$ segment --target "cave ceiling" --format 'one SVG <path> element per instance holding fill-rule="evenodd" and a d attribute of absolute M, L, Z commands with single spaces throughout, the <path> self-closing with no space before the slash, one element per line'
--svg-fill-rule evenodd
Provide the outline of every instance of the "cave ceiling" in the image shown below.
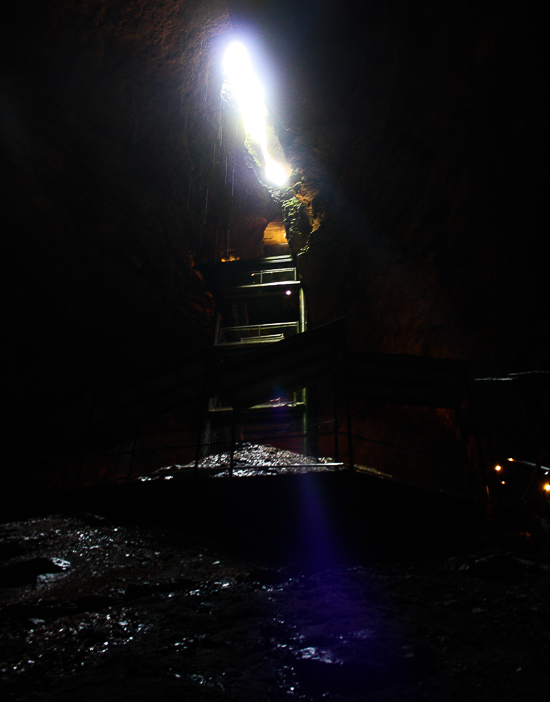
<path fill-rule="evenodd" d="M 259 256 L 264 228 L 281 214 L 281 203 L 291 201 L 300 209 L 300 232 L 287 221 L 288 233 L 307 295 L 311 326 L 346 316 L 350 346 L 357 350 L 471 359 L 478 373 L 490 374 L 547 368 L 549 351 L 546 237 L 540 223 L 543 202 L 542 49 L 537 18 L 513 2 L 377 2 L 210 0 L 55 1 L 14 6 L 2 27 L 1 121 L 4 314 L 9 361 L 4 370 L 14 414 L 42 410 L 106 376 L 113 382 L 177 363 L 210 342 L 214 303 L 197 267 L 229 253 L 243 257 Z M 221 99 L 221 51 L 232 35 L 246 40 L 264 78 L 272 124 L 294 170 L 287 192 L 274 193 L 258 181 L 237 118 Z"/>

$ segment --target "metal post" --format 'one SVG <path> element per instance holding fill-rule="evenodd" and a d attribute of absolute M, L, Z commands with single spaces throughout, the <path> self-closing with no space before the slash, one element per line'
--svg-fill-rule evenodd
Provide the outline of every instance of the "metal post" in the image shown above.
<path fill-rule="evenodd" d="M 299 331 L 303 332 L 307 331 L 307 321 L 305 305 L 305 296 L 303 288 L 300 285 L 299 292 L 299 305 L 300 323 L 300 327 Z"/>
<path fill-rule="evenodd" d="M 209 375 L 210 361 L 210 355 L 206 353 L 203 374 L 203 397 L 201 398 L 202 410 L 199 414 L 199 420 L 197 432 L 196 449 L 194 472 L 194 477 L 198 477 L 198 469 L 202 446 L 202 439 L 203 429 L 207 424 L 209 405 L 210 399 L 207 394 L 207 383 Z"/>
<path fill-rule="evenodd" d="M 308 414 L 309 410 L 308 403 L 308 392 L 307 388 L 303 388 L 302 393 L 302 399 L 304 403 L 304 409 L 301 416 L 302 445 L 302 455 L 307 456 L 313 455 L 311 449 L 309 442 L 309 435 Z"/>
<path fill-rule="evenodd" d="M 233 475 L 234 460 L 236 429 L 237 412 L 238 411 L 234 410 L 232 416 L 231 438 L 230 453 L 230 477 L 234 476 Z"/>
<path fill-rule="evenodd" d="M 339 460 L 339 429 L 338 406 L 338 377 L 337 368 L 335 368 L 333 372 L 333 419 L 334 441 L 334 460 L 338 462 Z"/>
<path fill-rule="evenodd" d="M 532 428 L 525 402 L 524 386 L 520 387 L 519 396 L 519 401 L 524 420 L 529 443 L 534 457 L 535 466 L 533 470 L 529 481 L 522 497 L 522 502 L 526 502 L 528 499 L 529 493 L 535 480 L 536 475 L 540 474 L 541 466 L 539 447 L 537 439 L 534 435 L 535 433 Z"/>
<path fill-rule="evenodd" d="M 202 431 L 203 427 L 202 414 L 201 412 L 197 434 L 196 449 L 195 461 L 194 470 L 194 477 L 196 478 L 198 474 L 198 468 L 200 459 L 200 455 L 202 447 Z"/>
<path fill-rule="evenodd" d="M 352 470 L 354 469 L 353 442 L 352 429 L 351 404 L 349 379 L 348 372 L 347 357 L 345 351 L 345 340 L 342 340 L 342 353 L 340 362 L 343 366 L 343 372 L 345 396 L 347 420 L 348 448 L 348 459 L 349 465 Z"/>
<path fill-rule="evenodd" d="M 131 455 L 129 471 L 127 475 L 127 481 L 133 476 L 135 456 L 138 437 L 139 431 L 139 423 L 136 424 L 134 428 L 132 448 Z"/>
<path fill-rule="evenodd" d="M 453 408 L 455 413 L 460 435 L 464 462 L 467 469 L 468 479 L 471 494 L 475 497 L 475 488 L 473 479 L 472 474 L 472 467 L 470 462 L 466 444 L 465 433 L 462 424 L 460 412 L 460 407 L 458 408 Z"/>
<path fill-rule="evenodd" d="M 353 442 L 352 429 L 352 423 L 350 401 L 349 393 L 349 389 L 347 387 L 346 390 L 347 419 L 348 446 L 349 461 L 349 465 L 352 470 L 354 469 Z"/>

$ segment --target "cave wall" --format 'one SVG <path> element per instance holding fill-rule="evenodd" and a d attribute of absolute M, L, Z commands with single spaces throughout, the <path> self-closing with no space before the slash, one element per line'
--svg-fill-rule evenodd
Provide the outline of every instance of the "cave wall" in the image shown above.
<path fill-rule="evenodd" d="M 280 137 L 303 178 L 294 189 L 310 220 L 310 237 L 294 222 L 295 241 L 305 240 L 297 261 L 306 289 L 312 325 L 344 315 L 348 318 L 351 347 L 361 350 L 468 358 L 479 375 L 549 367 L 550 354 L 546 271 L 546 237 L 542 232 L 545 174 L 541 145 L 544 141 L 541 77 L 543 39 L 537 28 L 540 17 L 514 3 L 477 2 L 409 3 L 392 0 L 382 3 L 302 3 L 300 9 L 279 14 L 268 35 L 273 56 L 281 57 L 285 79 L 281 79 L 277 116 L 282 126 Z"/>
<path fill-rule="evenodd" d="M 25 426 L 24 435 L 32 434 L 44 415 L 91 388 L 138 384 L 143 377 L 182 363 L 188 353 L 211 342 L 214 302 L 195 265 L 234 248 L 253 256 L 261 246 L 263 230 L 276 210 L 268 191 L 260 187 L 245 155 L 243 134 L 235 114 L 225 112 L 221 99 L 220 50 L 233 28 L 226 3 L 220 0 L 32 3 L 12 8 L 2 27 L 2 68 L 0 90 L 2 169 L 2 228 L 4 241 L 3 312 L 9 359 L 4 368 L 12 424 Z"/>
<path fill-rule="evenodd" d="M 284 196 L 287 228 L 307 294 L 311 327 L 346 315 L 352 349 L 469 358 L 478 375 L 547 368 L 550 354 L 543 205 L 542 46 L 537 15 L 512 2 L 377 2 L 210 0 L 33 1 L 9 8 L 2 24 L 0 102 L 2 226 L 4 244 L 3 313 L 9 362 L 3 367 L 11 417 L 29 433 L 45 411 L 101 381 L 115 385 L 181 362 L 187 352 L 209 343 L 214 303 L 195 265 L 229 253 L 243 257 L 258 255 L 265 226 L 281 215 L 281 207 L 255 177 L 235 115 L 220 101 L 220 59 L 224 43 L 233 33 L 247 41 L 265 79 L 272 124 L 294 169 L 290 190 Z"/>

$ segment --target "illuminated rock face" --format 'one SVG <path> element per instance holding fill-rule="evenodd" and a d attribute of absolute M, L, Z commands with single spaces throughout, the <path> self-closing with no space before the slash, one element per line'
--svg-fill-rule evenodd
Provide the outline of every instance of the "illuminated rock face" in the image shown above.
<path fill-rule="evenodd" d="M 339 316 L 348 316 L 351 347 L 364 350 L 471 358 L 481 374 L 548 367 L 550 345 L 546 318 L 547 263 L 540 237 L 542 116 L 536 40 L 530 32 L 537 18 L 517 18 L 493 2 L 476 3 L 476 11 L 444 4 L 427 12 L 408 2 L 362 3 L 344 12 L 339 3 L 301 3 L 206 0 L 65 3 L 24 3 L 11 24 L 4 22 L 2 99 L 3 207 L 7 245 L 7 327 L 11 362 L 9 375 L 14 413 L 36 413 L 87 386 L 96 375 L 117 378 L 179 362 L 187 350 L 209 343 L 214 305 L 194 264 L 230 255 L 250 257 L 261 254 L 264 228 L 281 216 L 281 207 L 257 181 L 236 120 L 220 100 L 222 44 L 233 28 L 247 34 L 268 67 L 268 104 L 274 126 L 295 173 L 284 207 L 289 239 L 304 281 L 312 327 Z M 32 369 L 23 359 L 33 352 Z"/>

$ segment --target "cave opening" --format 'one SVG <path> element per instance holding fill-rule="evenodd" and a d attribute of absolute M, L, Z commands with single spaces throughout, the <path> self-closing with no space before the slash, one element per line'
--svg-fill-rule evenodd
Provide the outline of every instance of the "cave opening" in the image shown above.
<path fill-rule="evenodd" d="M 241 116 L 246 136 L 246 148 L 260 167 L 263 181 L 280 189 L 287 183 L 290 173 L 290 167 L 285 161 L 281 146 L 273 129 L 269 122 L 268 110 L 265 104 L 265 91 L 254 67 L 249 52 L 241 41 L 233 40 L 226 48 L 223 56 L 222 65 L 224 80 L 222 88 L 222 98 L 235 105 Z"/>

